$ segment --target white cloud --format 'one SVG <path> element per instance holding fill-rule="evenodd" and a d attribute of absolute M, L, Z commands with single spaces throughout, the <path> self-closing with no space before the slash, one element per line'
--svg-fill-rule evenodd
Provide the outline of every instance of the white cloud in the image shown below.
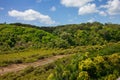
<path fill-rule="evenodd" d="M 93 2 L 96 0 L 61 0 L 61 4 L 67 7 L 75 7 L 79 9 L 78 11 L 78 15 L 83 15 L 87 14 L 96 13 L 102 16 L 113 15 L 119 15 L 120 13 L 120 6 L 119 8 L 120 4 L 120 0 L 107 0 L 107 4 L 106 5 L 102 5 L 99 7 L 100 6 L 95 6 L 97 5 Z M 99 0 L 97 1 L 101 2 L 104 0 Z"/>
<path fill-rule="evenodd" d="M 56 7 L 54 6 L 53 5 L 50 9 L 50 11 L 56 11 Z"/>
<path fill-rule="evenodd" d="M 93 0 L 61 0 L 61 4 L 62 4 L 67 7 L 80 7 L 90 2 L 95 1 Z"/>
<path fill-rule="evenodd" d="M 30 9 L 24 11 L 22 11 L 24 12 L 15 10 L 8 11 L 9 16 L 11 16 L 21 20 L 30 21 L 37 21 L 37 20 L 42 23 L 47 24 L 51 24 L 55 23 L 55 21 L 51 21 L 53 20 L 47 15 L 44 15 L 40 13 L 37 11 Z"/>
<path fill-rule="evenodd" d="M 99 11 L 96 6 L 96 4 L 90 2 L 93 2 L 95 0 L 61 0 L 61 4 L 67 7 L 76 7 L 80 10 L 78 10 L 78 15 L 82 15 L 94 13 L 98 13 Z M 104 12 L 100 13 L 100 14 L 104 14 L 102 13 Z"/>
<path fill-rule="evenodd" d="M 0 7 L 0 10 L 4 10 L 4 8 L 2 7 Z"/>
<path fill-rule="evenodd" d="M 107 13 L 110 15 L 115 15 L 120 14 L 120 0 L 109 0 L 106 5 L 102 5 L 101 8 L 105 8 Z"/>
<path fill-rule="evenodd" d="M 98 11 L 95 4 L 88 4 L 79 8 L 78 14 L 81 15 L 89 14 L 98 12 Z"/>

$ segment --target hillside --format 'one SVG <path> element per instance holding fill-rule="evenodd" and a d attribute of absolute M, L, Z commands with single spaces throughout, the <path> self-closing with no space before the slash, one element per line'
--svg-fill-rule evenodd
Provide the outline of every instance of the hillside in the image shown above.
<path fill-rule="evenodd" d="M 50 48 L 61 47 L 66 47 L 66 45 L 65 41 L 60 38 L 59 37 L 45 31 L 39 29 L 27 27 L 22 26 L 10 25 L 6 24 L 4 25 L 0 25 L 0 54 L 3 53 L 10 53 L 10 51 L 16 51 L 23 50 L 29 48 L 40 48 L 44 47 L 42 48 L 46 47 Z"/>
<path fill-rule="evenodd" d="M 75 24 L 52 27 L 40 27 L 40 28 L 35 26 L 24 24 L 17 23 L 15 24 L 6 24 L 0 25 L 0 46 L 0 53 L 8 53 L 11 51 L 16 51 L 23 50 L 27 48 L 46 48 L 44 47 L 51 48 L 67 48 L 71 46 L 76 46 L 93 45 L 101 45 L 105 44 L 109 42 L 116 42 L 120 41 L 120 25 L 118 24 L 103 24 L 96 22 L 92 23 L 89 23 Z"/>
<path fill-rule="evenodd" d="M 53 80 L 115 80 L 119 77 L 120 77 L 120 30 L 120 24 L 115 24 L 107 23 L 103 24 L 98 22 L 94 22 L 92 23 L 88 23 L 74 24 L 46 27 L 41 27 L 28 24 L 17 23 L 7 24 L 0 24 L 0 68 L 3 68 L 12 65 L 19 65 L 30 64 L 34 65 L 38 60 L 43 60 L 47 58 L 49 59 L 51 57 L 65 55 L 69 55 L 62 59 L 56 60 L 58 61 L 53 61 L 48 64 L 40 66 L 38 66 L 34 68 L 34 66 L 29 67 L 24 70 L 24 68 L 22 68 L 23 70 L 16 73 L 14 73 L 16 71 L 12 71 L 13 73 L 10 73 L 0 76 L 0 80 Z"/>

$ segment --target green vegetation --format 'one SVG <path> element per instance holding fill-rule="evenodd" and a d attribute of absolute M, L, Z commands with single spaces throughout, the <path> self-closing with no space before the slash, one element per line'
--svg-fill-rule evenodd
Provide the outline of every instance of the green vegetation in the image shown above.
<path fill-rule="evenodd" d="M 119 77 L 120 73 L 120 63 L 119 65 L 120 59 L 120 43 L 112 43 L 102 46 L 97 45 L 95 46 L 88 46 L 78 47 L 71 51 L 69 51 L 77 54 L 72 55 L 56 61 L 56 62 L 40 67 L 35 68 L 31 67 L 29 67 L 22 71 L 15 73 L 9 73 L 0 77 L 1 80 L 20 80 L 30 80 L 28 79 L 37 80 L 72 80 L 96 80 L 94 79 L 101 80 L 115 80 Z M 67 51 L 68 52 L 70 49 Z"/>
<path fill-rule="evenodd" d="M 54 34 L 55 34 L 61 38 L 65 40 L 69 43 L 70 46 L 74 46 L 89 45 L 97 45 L 95 44 L 99 45 L 97 44 L 101 45 L 105 44 L 109 42 L 116 42 L 120 41 L 120 25 L 114 24 L 103 24 L 96 22 L 92 23 L 86 23 L 80 24 L 76 25 L 78 24 L 71 25 L 61 26 L 55 29 Z"/>
<path fill-rule="evenodd" d="M 80 24 L 68 25 L 53 27 L 48 27 L 44 28 L 40 27 L 36 27 L 31 25 L 17 23 L 15 24 L 1 24 L 0 27 L 0 54 L 5 53 L 9 53 L 13 52 L 24 51 L 25 49 L 34 48 L 34 49 L 39 48 L 68 48 L 72 46 L 77 46 L 94 45 L 103 45 L 109 42 L 116 42 L 120 41 L 120 25 L 116 24 L 103 24 L 96 22 L 92 23 L 84 23 Z"/>
<path fill-rule="evenodd" d="M 0 25 L 0 54 L 4 53 L 8 53 L 13 52 L 11 51 L 17 52 L 21 50 L 23 50 L 29 48 L 43 48 L 47 47 L 49 48 L 62 47 L 66 47 L 67 42 L 66 44 L 65 41 L 56 36 L 53 36 L 55 35 L 49 33 L 42 30 L 37 29 L 33 28 L 29 28 L 22 26 L 6 25 Z M 58 42 L 59 41 L 61 42 Z"/>
<path fill-rule="evenodd" d="M 54 52 L 58 52 L 59 55 L 61 50 L 62 51 L 63 50 L 51 49 L 47 50 L 43 49 L 39 49 L 37 50 L 32 50 L 21 52 L 9 54 L 6 54 L 0 55 L 0 66 L 5 66 L 15 63 L 20 63 L 33 62 L 38 60 L 41 59 L 54 55 L 56 55 L 58 54 Z"/>
<path fill-rule="evenodd" d="M 120 43 L 116 43 L 118 44 L 111 44 L 108 46 L 107 46 L 100 50 L 97 49 L 97 52 L 94 52 L 94 54 L 91 52 L 85 52 L 84 54 L 82 53 L 78 53 L 72 57 L 69 63 L 68 63 L 64 65 L 60 63 L 62 62 L 57 63 L 57 65 L 54 72 L 52 73 L 48 76 L 48 80 L 116 80 L 120 75 Z M 66 63 L 64 60 L 63 63 Z M 101 53 L 98 53 L 99 52 Z"/>
<path fill-rule="evenodd" d="M 40 67 L 35 68 L 31 67 L 29 67 L 22 71 L 15 73 L 9 73 L 0 77 L 1 80 L 116 80 L 120 75 L 120 25 L 118 24 L 109 24 L 111 23 L 102 24 L 98 22 L 93 22 L 95 23 L 86 23 L 78 24 L 64 25 L 53 27 L 38 27 L 33 25 L 17 23 L 9 24 L 0 24 L 0 66 L 6 66 L 15 63 L 22 63 L 33 62 L 50 56 L 68 54 L 74 54 L 50 64 Z"/>
<path fill-rule="evenodd" d="M 22 52 L 8 54 L 4 54 L 0 55 L 0 68 L 2 66 L 6 66 L 14 63 L 18 64 L 19 63 L 25 63 L 34 62 L 38 60 L 46 58 L 52 56 L 59 55 L 72 54 L 77 52 L 80 50 L 75 50 L 78 48 L 71 48 L 69 49 L 47 49 L 49 50 L 45 49 L 35 49 L 29 50 Z"/>

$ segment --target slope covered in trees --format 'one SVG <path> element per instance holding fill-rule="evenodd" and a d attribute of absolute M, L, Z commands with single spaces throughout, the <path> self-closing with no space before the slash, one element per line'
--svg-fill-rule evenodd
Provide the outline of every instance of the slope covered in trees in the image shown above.
<path fill-rule="evenodd" d="M 97 22 L 93 22 L 95 23 L 86 23 L 76 24 L 64 25 L 52 27 L 40 27 L 32 25 L 26 24 L 17 23 L 9 24 L 0 24 L 0 59 L 1 57 L 0 66 L 4 66 L 8 65 L 12 63 L 18 63 L 33 62 L 47 56 L 52 56 L 60 54 L 73 54 L 73 55 L 58 61 L 52 64 L 47 65 L 46 67 L 39 68 L 31 68 L 31 67 L 16 74 L 15 73 L 4 75 L 0 79 L 7 80 L 18 80 L 24 80 L 28 79 L 37 80 L 67 80 L 116 80 L 120 75 L 120 25 L 118 24 L 114 24 L 108 23 L 104 24 Z M 19 52 L 22 51 L 24 52 Z M 4 60 L 3 58 L 4 55 Z"/>
<path fill-rule="evenodd" d="M 92 23 L 84 23 L 80 24 L 68 25 L 62 26 L 55 29 L 54 34 L 55 34 L 61 38 L 67 41 L 71 46 L 75 46 L 88 45 L 93 45 L 100 44 L 100 45 L 104 44 L 108 42 L 115 42 L 120 41 L 120 25 L 114 24 L 103 24 L 96 22 Z"/>
<path fill-rule="evenodd" d="M 116 42 L 120 41 L 120 25 L 118 24 L 103 24 L 96 22 L 92 23 L 88 23 L 76 24 L 67 25 L 52 27 L 39 27 L 31 25 L 18 23 L 10 24 L 1 24 L 0 27 L 0 53 L 7 53 L 11 51 L 18 50 L 23 50 L 27 48 L 46 48 L 44 47 L 51 48 L 68 48 L 72 46 L 76 46 L 93 45 L 101 45 L 105 44 L 109 42 Z"/>
<path fill-rule="evenodd" d="M 39 29 L 34 28 L 30 28 L 22 26 L 8 25 L 0 25 L 0 53 L 5 53 L 3 52 L 7 53 L 14 50 L 16 51 L 23 50 L 27 48 L 39 48 L 46 47 L 50 48 L 61 47 L 66 47 L 67 42 L 66 44 L 65 40 L 58 38 L 60 37 L 55 36 L 52 34 Z"/>

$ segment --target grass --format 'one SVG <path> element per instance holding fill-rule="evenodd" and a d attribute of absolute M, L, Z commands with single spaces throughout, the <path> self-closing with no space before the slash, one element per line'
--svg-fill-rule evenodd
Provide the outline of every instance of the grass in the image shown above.
<path fill-rule="evenodd" d="M 0 57 L 0 66 L 6 66 L 14 63 L 18 64 L 16 63 L 23 63 L 34 62 L 40 59 L 41 59 L 52 56 L 57 55 L 72 54 L 82 52 L 82 53 L 87 52 L 89 52 L 93 54 L 94 55 L 96 55 L 96 51 L 97 53 L 106 54 L 115 53 L 120 51 L 120 42 L 116 43 L 111 43 L 106 45 L 100 46 L 101 45 L 89 46 L 84 46 L 72 47 L 68 49 L 56 49 L 58 48 L 54 49 L 33 49 L 27 50 L 23 52 L 14 53 L 6 54 L 1 54 Z M 106 51 L 107 49 L 107 53 Z"/>
<path fill-rule="evenodd" d="M 58 54 L 55 52 L 59 52 L 62 50 L 58 49 L 60 50 L 56 49 L 51 49 L 47 50 L 43 49 L 38 49 L 36 50 L 30 50 L 22 52 L 8 54 L 4 54 L 0 55 L 0 66 L 6 66 L 13 63 L 22 63 L 33 62 L 39 59 L 40 59 L 54 55 Z"/>
<path fill-rule="evenodd" d="M 16 64 L 21 63 L 25 63 L 34 62 L 38 60 L 46 58 L 51 56 L 60 55 L 69 54 L 76 53 L 76 50 L 73 48 L 69 48 L 71 49 L 33 49 L 22 52 L 15 53 L 3 54 L 0 55 L 0 67 L 6 66 L 14 63 Z"/>

